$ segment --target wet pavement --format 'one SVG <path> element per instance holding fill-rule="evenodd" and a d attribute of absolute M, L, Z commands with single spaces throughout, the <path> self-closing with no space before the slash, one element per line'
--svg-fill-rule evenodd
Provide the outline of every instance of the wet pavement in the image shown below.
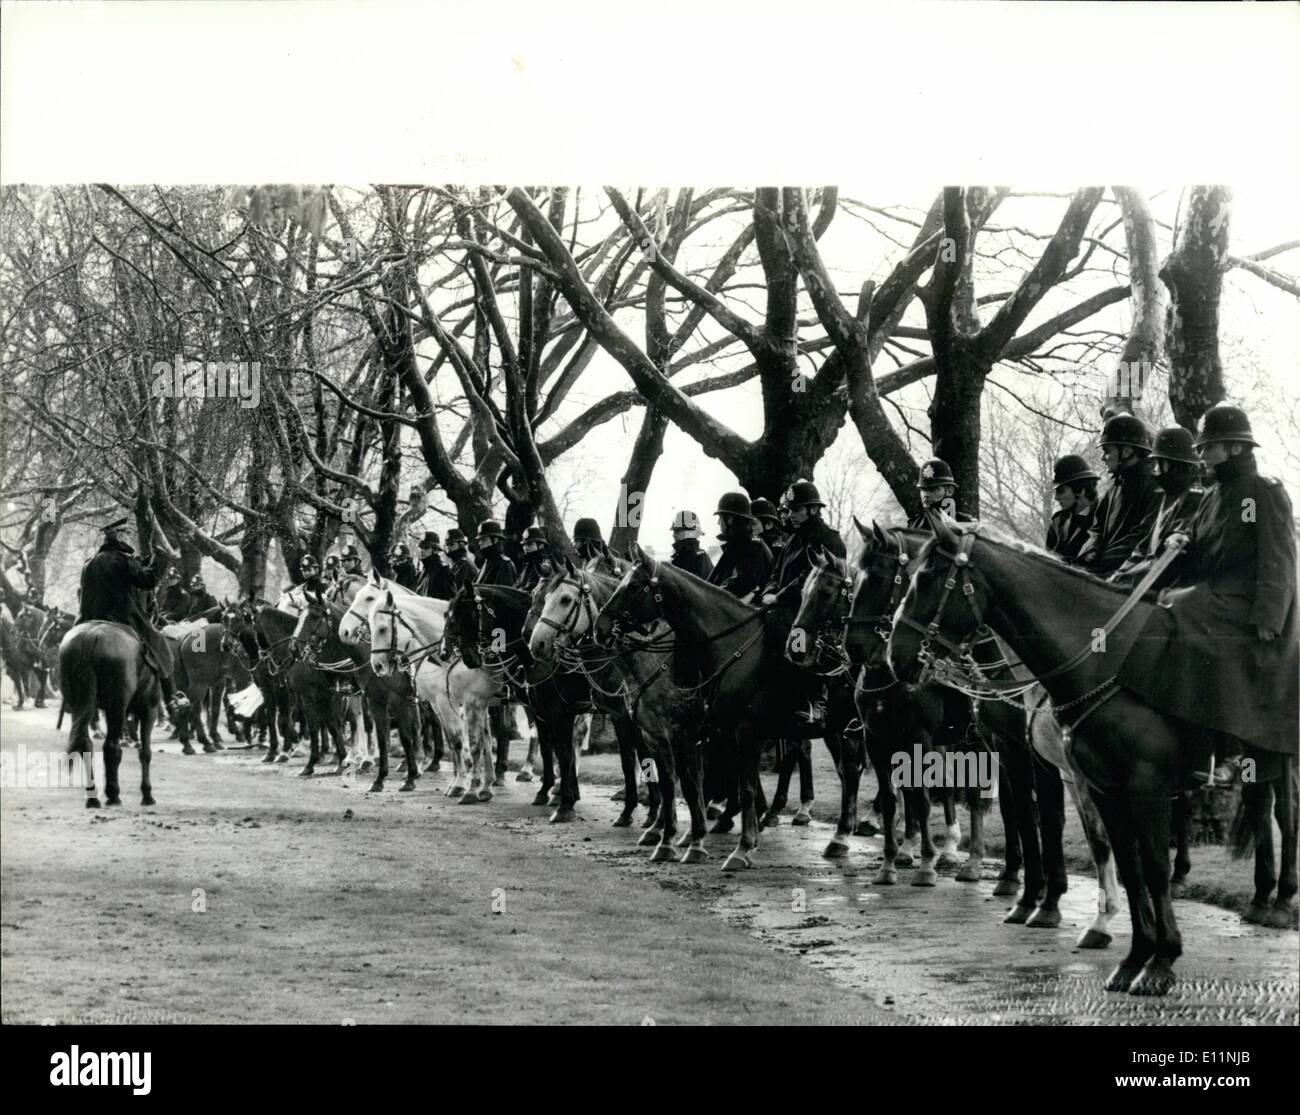
<path fill-rule="evenodd" d="M 1248 926 L 1234 913 L 1193 901 L 1174 902 L 1184 944 L 1174 989 L 1162 999 L 1104 992 L 1103 981 L 1127 950 L 1129 924 L 1126 906 L 1111 924 L 1115 940 L 1105 950 L 1081 950 L 1073 946 L 1096 912 L 1097 880 L 1071 874 L 1059 929 L 1003 925 L 1001 918 L 1014 901 L 991 894 L 1001 862 L 986 858 L 979 883 L 957 883 L 954 867 L 941 867 L 937 887 L 911 887 L 912 870 L 900 868 L 898 885 L 878 886 L 871 881 L 883 858 L 882 838 L 853 838 L 849 859 L 832 863 L 821 856 L 834 828 L 819 821 L 798 829 L 786 823 L 764 831 L 750 871 L 724 875 L 719 866 L 736 842 L 735 833 L 705 839 L 713 858 L 702 865 L 651 864 L 650 849 L 635 846 L 641 830 L 608 828 L 619 807 L 608 800 L 607 787 L 583 787 L 582 821 L 572 826 L 549 826 L 543 818 L 499 823 L 568 854 L 589 856 L 618 866 L 628 875 L 675 892 L 693 894 L 710 912 L 781 952 L 791 954 L 897 1015 L 899 1022 L 937 1024 L 1134 1025 L 1189 1024 L 1296 1025 L 1300 1018 L 1300 933 Z"/>

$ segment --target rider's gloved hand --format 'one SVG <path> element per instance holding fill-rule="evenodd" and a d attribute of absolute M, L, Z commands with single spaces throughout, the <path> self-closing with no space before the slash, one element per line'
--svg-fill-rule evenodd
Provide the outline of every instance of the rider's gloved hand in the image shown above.
<path fill-rule="evenodd" d="M 774 605 L 777 601 L 777 596 L 774 594 L 768 593 L 763 595 L 762 602 L 765 605 Z"/>

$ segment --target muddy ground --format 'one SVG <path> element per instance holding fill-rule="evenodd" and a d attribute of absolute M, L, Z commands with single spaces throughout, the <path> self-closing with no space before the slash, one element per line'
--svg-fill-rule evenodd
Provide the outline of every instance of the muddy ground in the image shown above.
<path fill-rule="evenodd" d="M 1192 901 L 1175 903 L 1186 946 L 1177 989 L 1163 1001 L 1105 994 L 1100 983 L 1126 946 L 1127 915 L 1116 920 L 1117 940 L 1106 953 L 1072 949 L 1095 903 L 1095 880 L 1073 876 L 1060 929 L 1037 930 L 1000 924 L 1007 901 L 990 894 L 1000 863 L 988 860 L 980 883 L 958 884 L 949 868 L 934 888 L 871 885 L 881 841 L 856 837 L 849 860 L 833 864 L 820 857 L 831 830 L 824 823 L 767 830 L 750 873 L 726 877 L 718 870 L 735 837 L 709 837 L 713 858 L 704 865 L 650 864 L 634 829 L 615 829 L 608 785 L 585 784 L 578 823 L 552 827 L 547 810 L 529 805 L 537 786 L 510 781 L 491 804 L 461 806 L 440 794 L 448 774 L 425 775 L 414 793 L 365 794 L 368 778 L 298 777 L 302 762 L 265 766 L 256 750 L 187 757 L 166 740 L 157 745 L 153 776 L 156 808 L 140 807 L 136 753 L 123 760 L 123 807 L 87 812 L 81 790 L 6 786 L 0 793 L 0 988 L 4 1021 L 310 1022 L 855 1023 L 1297 1023 L 1300 934 L 1245 926 L 1234 913 Z M 63 746 L 51 711 L 3 710 L 0 728 L 5 752 Z"/>

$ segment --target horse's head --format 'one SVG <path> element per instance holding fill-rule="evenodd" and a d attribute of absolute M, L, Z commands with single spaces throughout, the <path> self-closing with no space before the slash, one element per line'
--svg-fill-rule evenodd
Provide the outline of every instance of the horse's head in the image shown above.
<path fill-rule="evenodd" d="M 634 543 L 635 560 L 623 575 L 612 595 L 597 615 L 595 627 L 596 642 L 606 643 L 616 636 L 620 630 L 648 625 L 662 618 L 658 563 Z"/>
<path fill-rule="evenodd" d="M 370 667 L 376 676 L 385 677 L 396 673 L 403 665 L 404 657 L 400 644 L 403 638 L 399 628 L 405 624 L 396 606 L 392 591 L 385 589 L 375 600 L 366 620 L 370 634 Z M 373 586 L 367 585 L 363 592 L 368 592 Z"/>
<path fill-rule="evenodd" d="M 300 657 L 309 662 L 315 662 L 321 650 L 331 636 L 331 612 L 329 606 L 319 593 L 304 593 L 305 607 L 300 614 L 292 636 L 292 645 Z"/>
<path fill-rule="evenodd" d="M 388 584 L 379 573 L 372 569 L 368 577 L 356 579 L 357 588 L 348 605 L 347 611 L 341 619 L 338 630 L 339 637 L 345 644 L 357 645 L 365 641 L 369 631 L 368 616 L 376 604 L 388 590 Z M 372 632 L 369 636 L 373 646 L 374 637 Z"/>
<path fill-rule="evenodd" d="M 888 665 L 899 680 L 913 685 L 921 682 L 935 658 L 956 654 L 964 657 L 985 627 L 982 617 L 988 612 L 989 594 L 987 585 L 971 565 L 971 551 L 978 537 L 977 526 L 958 530 L 941 513 L 928 516 L 934 536 L 919 553 L 915 570 L 893 624 L 886 651 Z M 932 649 L 935 643 L 942 649 L 938 652 Z"/>
<path fill-rule="evenodd" d="M 847 608 L 849 585 L 844 564 L 833 555 L 820 550 L 809 554 L 813 566 L 802 585 L 800 605 L 786 642 L 785 653 L 788 660 L 797 666 L 808 667 L 816 660 L 819 640 L 826 628 L 834 625 L 837 635 Z"/>
<path fill-rule="evenodd" d="M 444 647 L 460 654 L 466 666 L 472 669 L 480 669 L 483 664 L 481 645 L 486 637 L 490 640 L 492 623 L 491 612 L 474 586 L 469 584 L 458 590 L 449 603 L 444 631 Z"/>
<path fill-rule="evenodd" d="M 585 570 L 577 569 L 566 556 L 564 570 L 555 575 L 543 586 L 541 607 L 529 641 L 529 649 L 534 657 L 544 661 L 552 660 L 558 641 L 573 642 L 592 632 L 596 625 L 598 607 L 593 597 L 591 575 Z"/>
<path fill-rule="evenodd" d="M 900 534 L 895 530 L 884 531 L 874 521 L 870 530 L 854 519 L 863 542 L 850 599 L 849 617 L 846 626 L 845 649 L 851 664 L 877 670 L 885 665 L 885 653 L 894 613 L 901 603 L 909 582 L 911 556 Z"/>

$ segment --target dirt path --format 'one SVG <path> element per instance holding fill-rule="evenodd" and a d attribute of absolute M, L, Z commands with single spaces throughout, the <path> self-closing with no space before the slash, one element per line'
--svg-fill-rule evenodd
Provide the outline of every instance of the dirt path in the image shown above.
<path fill-rule="evenodd" d="M 363 782 L 296 778 L 298 764 L 263 766 L 256 751 L 187 758 L 165 741 L 153 772 L 157 809 L 139 808 L 135 753 L 124 759 L 124 808 L 93 813 L 82 809 L 80 790 L 5 788 L 0 819 L 0 947 L 5 1021 L 136 1019 L 140 1021 L 575 1022 L 1180 1022 L 1296 1023 L 1300 934 L 1247 928 L 1232 914 L 1188 901 L 1176 904 L 1187 950 L 1177 991 L 1163 1002 L 1103 994 L 1099 985 L 1128 935 L 1126 916 L 1110 954 L 1070 951 L 1094 903 L 1095 881 L 1072 878 L 1059 931 L 1001 926 L 1005 900 L 991 897 L 992 862 L 980 884 L 958 884 L 947 874 L 934 889 L 870 886 L 880 841 L 857 839 L 849 862 L 832 866 L 819 856 L 830 829 L 782 827 L 765 832 L 754 870 L 737 878 L 717 870 L 734 837 L 710 837 L 714 860 L 698 867 L 650 864 L 633 830 L 615 830 L 608 787 L 587 785 L 578 824 L 552 827 L 529 801 L 536 787 L 512 781 L 491 805 L 460 807 L 436 792 L 447 776 L 427 776 L 414 794 L 366 795 Z M 50 712 L 3 713 L 4 751 L 63 745 Z"/>

